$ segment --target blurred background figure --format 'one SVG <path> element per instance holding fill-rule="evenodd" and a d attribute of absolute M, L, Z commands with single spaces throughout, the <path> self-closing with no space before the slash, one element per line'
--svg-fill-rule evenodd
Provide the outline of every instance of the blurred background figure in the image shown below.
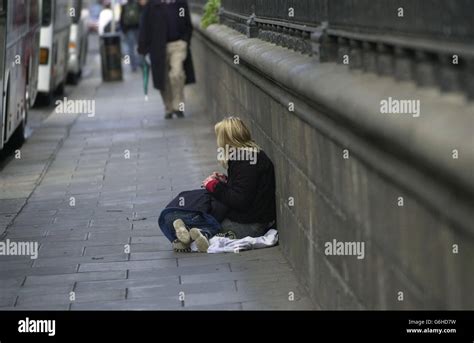
<path fill-rule="evenodd" d="M 138 3 L 143 7 L 145 7 L 147 5 L 148 1 L 149 0 L 138 0 Z"/>
<path fill-rule="evenodd" d="M 102 10 L 102 6 L 100 3 L 96 2 L 92 2 L 88 7 L 89 14 L 89 18 L 88 23 L 89 32 L 94 33 L 98 33 L 98 26 L 100 14 Z"/>
<path fill-rule="evenodd" d="M 112 4 L 110 0 L 104 0 L 102 3 L 103 7 L 100 13 L 98 21 L 98 31 L 99 35 L 104 35 L 102 34 L 107 33 L 111 32 L 112 21 L 114 20 L 114 14 L 112 10 Z"/>
<path fill-rule="evenodd" d="M 139 28 L 143 5 L 139 2 L 135 0 L 130 0 L 125 4 L 121 7 L 120 22 L 120 26 L 124 36 L 124 40 L 126 47 L 126 53 L 130 59 L 130 64 L 133 72 L 136 72 L 138 68 L 141 64 L 141 59 L 137 52 L 138 40 Z"/>

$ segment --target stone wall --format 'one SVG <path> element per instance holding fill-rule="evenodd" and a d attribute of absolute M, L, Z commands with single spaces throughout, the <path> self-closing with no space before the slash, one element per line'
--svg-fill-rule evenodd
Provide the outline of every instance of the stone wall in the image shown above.
<path fill-rule="evenodd" d="M 316 303 L 323 309 L 474 309 L 474 230 L 473 181 L 474 159 L 472 131 L 474 127 L 473 106 L 462 99 L 428 90 L 421 90 L 411 84 L 355 72 L 334 63 L 319 64 L 312 58 L 257 39 L 251 39 L 225 26 L 215 25 L 204 31 L 199 28 L 198 18 L 194 16 L 196 29 L 192 46 L 202 98 L 208 111 L 216 121 L 226 115 L 238 115 L 248 122 L 255 139 L 269 155 L 275 164 L 277 180 L 278 218 L 281 247 Z M 388 116 L 380 114 L 380 100 L 390 97 L 402 99 L 420 99 L 423 108 L 420 118 Z M 363 260 L 353 256 L 330 256 L 325 253 L 325 244 L 334 240 L 341 242 L 364 242 L 365 254 Z M 459 151 L 459 159 L 453 159 L 453 150 Z"/>

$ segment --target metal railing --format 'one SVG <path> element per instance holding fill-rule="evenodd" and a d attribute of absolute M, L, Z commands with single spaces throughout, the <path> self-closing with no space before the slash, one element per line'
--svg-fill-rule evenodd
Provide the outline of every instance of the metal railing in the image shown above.
<path fill-rule="evenodd" d="M 226 11 L 248 16 L 254 14 L 259 18 L 270 18 L 276 20 L 307 24 L 316 26 L 325 21 L 329 22 L 330 26 L 355 30 L 362 32 L 379 32 L 397 34 L 415 35 L 460 41 L 474 41 L 474 21 L 471 16 L 474 11 L 474 2 L 470 0 L 454 0 L 450 1 L 440 0 L 331 0 L 222 0 L 222 6 Z M 192 2 L 203 2 L 196 0 Z"/>
<path fill-rule="evenodd" d="M 314 55 L 322 62 L 330 62 L 347 63 L 350 68 L 392 76 L 401 80 L 414 80 L 421 86 L 437 86 L 446 91 L 462 91 L 474 99 L 474 21 L 471 16 L 474 11 L 474 1 L 470 0 L 274 0 L 222 0 L 221 22 L 251 37 L 256 37 L 307 54 Z M 197 6 L 206 2 L 201 0 L 190 0 Z"/>
<path fill-rule="evenodd" d="M 359 0 L 355 1 L 349 0 L 330 0 L 328 4 L 328 20 L 332 26 L 349 29 L 356 29 L 363 32 L 375 32 L 425 37 L 439 39 L 473 42 L 474 38 L 474 22 L 471 17 L 474 10 L 474 3 L 469 0 L 455 0 L 451 1 L 437 0 Z"/>
<path fill-rule="evenodd" d="M 284 21 L 302 24 L 316 25 L 327 18 L 327 0 L 310 0 L 306 1 L 296 0 L 256 0 L 256 10 L 255 12 L 258 17 L 277 19 Z"/>

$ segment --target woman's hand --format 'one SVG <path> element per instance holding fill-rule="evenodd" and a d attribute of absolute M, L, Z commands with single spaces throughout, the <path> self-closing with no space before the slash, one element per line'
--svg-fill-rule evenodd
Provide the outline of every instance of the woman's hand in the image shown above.
<path fill-rule="evenodd" d="M 209 176 L 208 178 L 203 181 L 202 186 L 204 188 L 209 192 L 211 192 L 211 193 L 215 191 L 215 188 L 220 181 L 216 178 L 212 176 Z"/>
<path fill-rule="evenodd" d="M 215 179 L 212 175 L 208 177 L 203 181 L 201 186 L 204 188 L 205 188 L 205 185 L 209 182 L 216 179 L 216 177 Z"/>
<path fill-rule="evenodd" d="M 202 187 L 207 189 L 210 192 L 214 192 L 215 188 L 219 182 L 226 183 L 227 183 L 228 179 L 226 175 L 215 172 L 214 173 L 207 177 L 202 183 Z"/>
<path fill-rule="evenodd" d="M 212 177 L 220 181 L 220 182 L 227 183 L 228 178 L 227 177 L 225 174 L 222 174 L 215 172 L 210 176 Z"/>

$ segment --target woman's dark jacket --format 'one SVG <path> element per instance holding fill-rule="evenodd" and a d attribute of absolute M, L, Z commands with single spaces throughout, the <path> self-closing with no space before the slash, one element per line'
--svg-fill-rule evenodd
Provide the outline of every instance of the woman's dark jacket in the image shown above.
<path fill-rule="evenodd" d="M 250 161 L 228 161 L 228 183 L 219 182 L 212 194 L 217 200 L 225 205 L 228 209 L 227 214 L 227 218 L 233 221 L 244 224 L 253 223 L 270 223 L 276 219 L 275 177 L 274 168 L 273 164 L 264 152 L 260 151 L 254 164 Z"/>

